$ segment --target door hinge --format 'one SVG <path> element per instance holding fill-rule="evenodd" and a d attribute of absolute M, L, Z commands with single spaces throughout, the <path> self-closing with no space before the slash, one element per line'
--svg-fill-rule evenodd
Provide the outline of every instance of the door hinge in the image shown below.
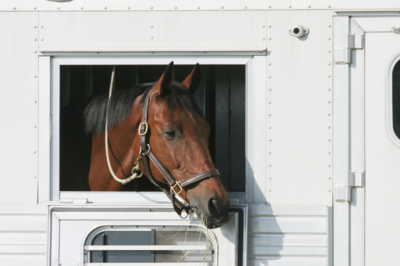
<path fill-rule="evenodd" d="M 65 204 L 85 204 L 89 202 L 87 198 L 67 198 L 65 199 L 60 199 L 60 203 Z"/>
<path fill-rule="evenodd" d="M 364 187 L 364 181 L 365 177 L 364 172 L 347 172 L 345 178 L 345 182 L 344 184 L 340 183 L 335 185 L 335 200 L 338 202 L 350 202 L 351 200 L 351 189 L 353 188 L 360 187 Z"/>
<path fill-rule="evenodd" d="M 344 45 L 334 47 L 334 60 L 335 64 L 350 64 L 351 62 L 351 51 L 354 50 L 362 50 L 364 47 L 364 34 L 356 34 L 352 33 L 346 35 L 346 41 Z"/>

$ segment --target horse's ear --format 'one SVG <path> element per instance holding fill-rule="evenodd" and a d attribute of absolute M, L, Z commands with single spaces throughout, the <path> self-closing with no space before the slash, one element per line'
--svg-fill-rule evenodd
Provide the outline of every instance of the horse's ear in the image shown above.
<path fill-rule="evenodd" d="M 186 88 L 191 92 L 193 92 L 196 90 L 200 83 L 201 79 L 201 69 L 199 64 L 198 62 L 192 71 L 180 85 Z"/>
<path fill-rule="evenodd" d="M 173 80 L 174 73 L 173 72 L 173 66 L 174 62 L 172 60 L 170 63 L 163 74 L 154 86 L 153 89 L 159 96 L 164 97 L 169 91 L 169 87 L 171 84 Z"/>

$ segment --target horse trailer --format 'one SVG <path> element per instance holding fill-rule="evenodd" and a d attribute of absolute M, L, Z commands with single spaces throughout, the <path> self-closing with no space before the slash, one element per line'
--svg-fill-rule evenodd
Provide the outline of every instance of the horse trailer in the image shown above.
<path fill-rule="evenodd" d="M 143 266 L 147 263 L 168 266 L 208 265 L 217 266 L 346 266 L 397 265 L 400 216 L 396 214 L 396 202 L 400 202 L 400 145 L 400 3 L 392 0 L 371 1 L 285 0 L 220 1 L 44 0 L 0 1 L 1 92 L 1 161 L 3 166 L 0 190 L 0 265 L 66 266 L 123 265 Z M 112 174 L 123 181 L 131 176 L 129 184 L 122 185 L 111 179 Z M 101 183 L 101 170 L 105 168 L 107 180 Z M 122 150 L 129 158 L 120 159 Z"/>

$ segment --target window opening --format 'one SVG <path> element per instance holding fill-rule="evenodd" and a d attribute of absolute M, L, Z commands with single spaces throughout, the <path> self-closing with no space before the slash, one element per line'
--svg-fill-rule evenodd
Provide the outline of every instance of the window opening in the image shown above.
<path fill-rule="evenodd" d="M 84 249 L 85 258 L 86 262 L 111 263 L 199 263 L 206 265 L 210 265 L 215 262 L 214 254 L 215 252 L 214 243 L 211 243 L 209 236 L 199 228 L 182 227 L 180 228 L 164 226 L 153 228 L 125 228 L 121 227 L 107 228 L 96 232 L 87 239 Z"/>
<path fill-rule="evenodd" d="M 393 69 L 392 76 L 392 120 L 391 122 L 393 126 L 393 130 L 396 136 L 396 137 L 400 139 L 400 61 L 398 61 L 394 67 Z"/>
<path fill-rule="evenodd" d="M 202 82 L 194 94 L 195 100 L 211 128 L 209 143 L 210 152 L 215 164 L 221 175 L 221 180 L 227 191 L 236 192 L 245 192 L 245 65 L 201 65 L 202 71 Z M 112 67 L 108 65 L 61 65 L 60 70 L 60 165 L 59 173 L 60 183 L 60 191 L 89 191 L 88 176 L 90 166 L 91 150 L 91 136 L 84 133 L 83 111 L 90 100 L 99 95 L 108 93 Z M 116 69 L 115 86 L 115 91 L 129 89 L 138 84 L 157 81 L 165 69 L 166 65 L 118 65 Z M 122 187 L 124 191 L 158 191 L 146 178 L 140 178 Z M 191 72 L 193 65 L 175 65 L 174 70 L 174 80 L 181 81 Z"/>

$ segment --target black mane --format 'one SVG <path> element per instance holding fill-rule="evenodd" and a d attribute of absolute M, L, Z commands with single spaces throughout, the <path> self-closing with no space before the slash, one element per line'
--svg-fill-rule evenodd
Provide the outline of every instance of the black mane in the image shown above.
<path fill-rule="evenodd" d="M 113 93 L 109 104 L 108 117 L 108 130 L 123 122 L 129 114 L 135 100 L 138 96 L 143 95 L 141 102 L 142 103 L 147 95 L 154 85 L 156 83 L 146 83 L 137 85 L 131 89 L 117 91 Z M 105 122 L 106 110 L 108 99 L 108 95 L 101 95 L 94 98 L 87 106 L 83 114 L 85 122 L 85 130 L 87 134 L 92 133 L 101 133 L 105 131 Z M 177 104 L 181 105 L 184 111 L 201 113 L 194 99 L 188 90 L 180 85 L 179 83 L 174 82 L 169 87 L 170 91 L 164 98 L 170 110 L 173 110 Z"/>

